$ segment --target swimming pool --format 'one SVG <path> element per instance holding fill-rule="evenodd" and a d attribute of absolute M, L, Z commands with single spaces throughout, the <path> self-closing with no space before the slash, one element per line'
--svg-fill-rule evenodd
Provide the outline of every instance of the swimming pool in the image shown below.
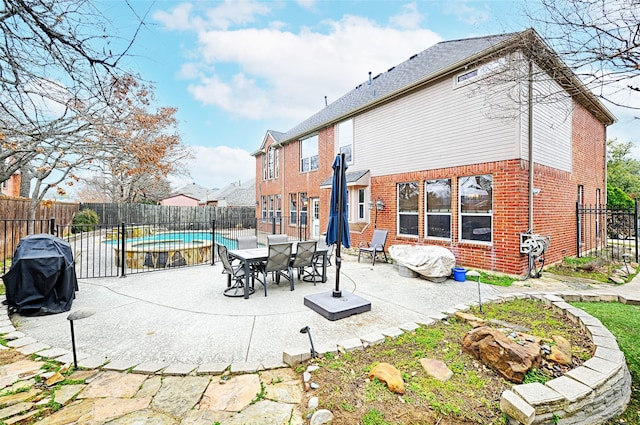
<path fill-rule="evenodd" d="M 185 231 L 181 232 L 172 232 L 158 233 L 148 236 L 126 239 L 124 262 L 128 268 L 143 268 L 147 267 L 156 268 L 174 267 L 206 263 L 211 261 L 214 246 L 210 232 L 194 231 Z M 237 240 L 215 234 L 215 242 L 224 245 L 229 249 L 237 249 Z M 118 264 L 120 261 L 120 247 L 117 240 L 105 240 L 105 242 L 113 245 Z"/>
<path fill-rule="evenodd" d="M 167 246 L 170 244 L 178 244 L 191 243 L 195 241 L 204 242 L 209 242 L 212 240 L 212 236 L 210 232 L 196 231 L 184 231 L 180 232 L 171 232 L 157 233 L 147 236 L 131 238 L 126 239 L 126 245 L 144 243 L 149 246 L 155 243 Z M 215 234 L 215 242 L 224 245 L 229 249 L 237 249 L 237 240 L 225 237 L 219 234 Z M 106 239 L 104 242 L 108 244 L 118 244 L 118 239 Z"/>

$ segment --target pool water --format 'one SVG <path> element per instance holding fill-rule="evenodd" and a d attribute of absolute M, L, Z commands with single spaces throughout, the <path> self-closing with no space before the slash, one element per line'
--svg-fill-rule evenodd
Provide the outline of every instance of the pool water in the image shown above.
<path fill-rule="evenodd" d="M 143 244 L 149 246 L 153 244 L 161 244 L 169 246 L 171 244 L 199 243 L 200 244 L 212 241 L 212 236 L 210 232 L 168 232 L 164 233 L 159 233 L 149 236 L 125 239 L 128 246 L 139 246 Z M 237 249 L 237 241 L 234 239 L 227 238 L 216 233 L 215 238 L 215 242 L 224 245 L 229 249 Z M 119 240 L 111 239 L 103 242 L 110 244 L 117 244 Z"/>

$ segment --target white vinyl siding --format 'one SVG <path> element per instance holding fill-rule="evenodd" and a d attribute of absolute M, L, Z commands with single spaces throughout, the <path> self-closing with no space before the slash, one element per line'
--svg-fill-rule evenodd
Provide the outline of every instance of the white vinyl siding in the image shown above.
<path fill-rule="evenodd" d="M 489 107 L 485 104 L 486 96 L 482 94 L 472 95 L 473 83 L 453 90 L 452 78 L 445 78 L 431 86 L 359 115 L 354 119 L 355 133 L 354 149 L 358 149 L 358 156 L 354 160 L 353 169 L 365 168 L 371 170 L 372 175 L 383 175 L 511 159 L 518 156 L 518 119 L 496 119 L 488 116 Z M 506 93 L 501 101 L 508 102 Z M 497 95 L 490 100 L 495 103 Z"/>
<path fill-rule="evenodd" d="M 539 68 L 534 67 L 534 98 L 533 117 L 534 121 L 533 132 L 534 149 L 533 154 L 534 162 L 568 172 L 572 171 L 572 100 L 568 95 L 557 83 L 541 72 Z M 523 159 L 528 159 L 528 120 L 527 115 L 528 105 L 523 101 L 523 109 L 521 132 L 521 150 Z"/>

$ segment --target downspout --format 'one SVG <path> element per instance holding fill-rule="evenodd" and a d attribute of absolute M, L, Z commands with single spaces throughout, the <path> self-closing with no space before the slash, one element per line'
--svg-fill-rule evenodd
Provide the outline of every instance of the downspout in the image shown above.
<path fill-rule="evenodd" d="M 533 232 L 534 222 L 534 210 L 533 206 L 534 174 L 533 149 L 533 63 L 531 59 L 529 59 L 528 78 L 528 157 L 529 165 L 528 184 L 529 188 L 528 199 L 528 230 Z"/>

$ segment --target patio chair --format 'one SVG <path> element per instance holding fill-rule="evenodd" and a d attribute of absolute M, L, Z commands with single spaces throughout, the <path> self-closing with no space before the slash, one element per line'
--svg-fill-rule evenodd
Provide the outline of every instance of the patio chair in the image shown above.
<path fill-rule="evenodd" d="M 377 254 L 380 253 L 384 254 L 385 260 L 388 263 L 388 259 L 386 255 L 385 247 L 388 231 L 389 230 L 375 229 L 372 238 L 371 242 L 365 245 L 361 243 L 359 247 L 358 256 L 358 262 L 360 262 L 360 257 L 363 252 L 371 255 L 372 259 L 372 265 L 375 265 L 375 259 Z"/>
<path fill-rule="evenodd" d="M 237 249 L 248 249 L 257 248 L 258 246 L 257 237 L 255 236 L 238 236 L 237 239 Z"/>
<path fill-rule="evenodd" d="M 325 235 L 322 235 L 317 242 L 317 250 L 321 250 L 326 249 L 327 251 L 324 261 L 326 262 L 326 266 L 332 266 L 331 259 L 335 245 L 327 245 Z M 314 263 L 317 270 L 317 267 L 322 267 L 322 263 L 323 257 L 318 255 L 314 259 Z"/>
<path fill-rule="evenodd" d="M 270 234 L 272 235 L 267 235 L 267 241 L 269 245 L 272 244 L 285 243 L 289 242 L 289 236 L 285 234 Z"/>
<path fill-rule="evenodd" d="M 291 267 L 298 270 L 298 279 L 300 280 L 305 268 L 311 268 L 311 273 L 307 272 L 315 287 L 317 272 L 314 263 L 317 245 L 317 241 L 313 240 L 314 241 L 302 241 L 297 243 L 296 255 L 295 256 L 291 263 Z"/>
<path fill-rule="evenodd" d="M 227 287 L 224 291 L 224 296 L 235 297 L 244 297 L 245 272 L 243 264 L 233 265 L 228 255 L 228 251 L 225 245 L 217 244 L 218 255 L 223 265 L 223 273 L 228 275 Z M 255 290 L 253 286 L 249 286 L 249 293 L 253 294 Z M 251 277 L 253 285 L 254 279 L 253 274 Z"/>
<path fill-rule="evenodd" d="M 279 284 L 279 280 L 281 276 L 288 279 L 290 284 L 290 290 L 293 291 L 294 287 L 293 277 L 291 263 L 292 243 L 288 242 L 289 243 L 273 243 L 268 246 L 268 256 L 266 262 L 260 268 L 264 279 L 263 284 L 265 292 L 265 296 L 267 296 L 267 273 L 272 273 L 275 277 L 276 284 Z"/>

